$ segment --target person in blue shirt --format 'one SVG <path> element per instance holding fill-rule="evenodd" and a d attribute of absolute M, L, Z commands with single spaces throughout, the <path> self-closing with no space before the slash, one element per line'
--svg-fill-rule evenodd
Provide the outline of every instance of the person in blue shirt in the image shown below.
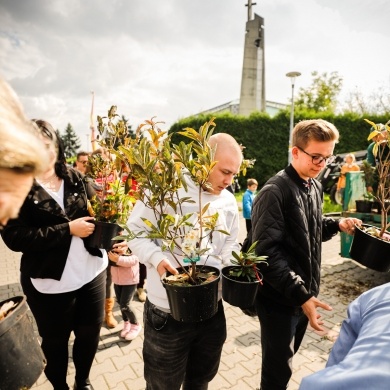
<path fill-rule="evenodd" d="M 251 228 L 251 217 L 253 200 L 255 195 L 255 192 L 258 186 L 258 181 L 257 183 L 256 179 L 251 178 L 247 180 L 247 189 L 243 196 L 242 202 L 243 214 L 246 224 L 246 228 L 247 232 L 249 232 Z"/>
<path fill-rule="evenodd" d="M 348 308 L 348 318 L 343 322 L 339 336 L 335 343 L 328 360 L 326 368 L 304 378 L 301 383 L 299 390 L 352 390 L 369 389 L 382 390 L 390 388 L 390 305 L 390 282 L 365 292 L 350 304 Z"/>

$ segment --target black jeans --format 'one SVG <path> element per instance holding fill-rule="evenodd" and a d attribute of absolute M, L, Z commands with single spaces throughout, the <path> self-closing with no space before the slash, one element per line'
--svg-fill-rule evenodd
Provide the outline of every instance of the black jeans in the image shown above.
<path fill-rule="evenodd" d="M 219 302 L 217 314 L 206 321 L 195 323 L 185 323 L 174 320 L 171 315 L 160 310 L 147 300 L 144 309 L 144 343 L 143 347 L 144 369 L 144 374 L 147 385 L 147 390 L 179 390 L 182 383 L 184 390 L 207 389 L 209 383 L 217 373 L 220 362 L 222 348 L 226 338 L 226 321 L 222 301 Z"/>
<path fill-rule="evenodd" d="M 260 322 L 262 355 L 262 364 L 260 390 L 285 390 L 292 375 L 292 359 L 294 354 L 298 351 L 306 330 L 308 322 L 307 318 L 300 307 L 295 307 L 285 306 L 258 295 L 256 302 L 256 307 Z"/>
<path fill-rule="evenodd" d="M 76 371 L 76 382 L 81 386 L 88 379 L 90 370 L 98 347 L 101 326 L 103 321 L 106 277 L 106 271 L 104 271 L 93 280 L 77 290 L 65 293 L 55 294 L 44 294 L 37 291 L 32 284 L 29 276 L 21 275 L 21 284 L 29 306 L 35 318 L 39 333 L 42 338 L 42 349 L 45 355 L 47 362 L 45 373 L 55 390 L 68 389 L 66 380 L 68 365 L 68 345 L 71 332 L 73 331 L 75 336 L 73 348 L 73 359 Z"/>
<path fill-rule="evenodd" d="M 135 293 L 137 286 L 136 284 L 132 285 L 120 285 L 114 284 L 114 288 L 118 304 L 119 304 L 122 315 L 122 319 L 125 321 L 130 321 L 131 324 L 137 324 L 138 326 L 138 321 L 135 312 L 131 308 L 131 302 Z"/>

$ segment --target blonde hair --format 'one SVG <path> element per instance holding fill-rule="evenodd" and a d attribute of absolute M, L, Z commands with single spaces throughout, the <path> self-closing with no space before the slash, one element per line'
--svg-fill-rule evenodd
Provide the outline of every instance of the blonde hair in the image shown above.
<path fill-rule="evenodd" d="M 257 180 L 253 178 L 249 178 L 248 180 L 247 178 L 247 187 L 254 185 L 258 185 L 258 184 Z"/>
<path fill-rule="evenodd" d="M 0 78 L 0 169 L 10 169 L 17 173 L 29 173 L 35 175 L 47 169 L 48 158 L 44 152 L 44 145 L 32 123 L 25 116 L 19 101 L 15 93 L 12 89 L 4 80 Z"/>
<path fill-rule="evenodd" d="M 350 153 L 346 155 L 345 158 L 345 162 L 347 158 L 349 157 L 353 160 L 351 161 L 354 162 L 356 161 L 355 155 L 352 153 Z"/>
<path fill-rule="evenodd" d="M 339 137 L 339 133 L 336 127 L 331 123 L 327 121 L 320 119 L 316 119 L 314 120 L 304 120 L 297 123 L 293 130 L 292 137 L 292 146 L 299 146 L 297 147 L 305 148 L 310 141 L 314 140 L 315 141 L 322 142 L 335 141 L 337 144 Z"/>

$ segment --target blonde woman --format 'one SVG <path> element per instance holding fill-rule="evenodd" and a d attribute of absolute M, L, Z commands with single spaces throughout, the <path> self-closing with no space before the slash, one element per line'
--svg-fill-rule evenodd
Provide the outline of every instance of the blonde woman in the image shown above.
<path fill-rule="evenodd" d="M 15 93 L 7 83 L 0 78 L 0 225 L 4 226 L 10 218 L 16 218 L 23 202 L 32 185 L 34 176 L 43 170 L 47 163 L 47 158 L 42 152 L 43 144 L 39 138 L 35 128 L 29 120 L 25 117 L 21 106 Z"/>
<path fill-rule="evenodd" d="M 358 165 L 357 165 L 355 161 L 355 157 L 353 153 L 350 153 L 345 156 L 345 162 L 342 167 L 340 172 L 340 176 L 337 185 L 337 191 L 339 192 L 341 200 L 342 200 L 342 204 L 344 204 L 344 193 L 346 185 L 346 173 L 349 172 L 360 171 L 360 169 Z"/>

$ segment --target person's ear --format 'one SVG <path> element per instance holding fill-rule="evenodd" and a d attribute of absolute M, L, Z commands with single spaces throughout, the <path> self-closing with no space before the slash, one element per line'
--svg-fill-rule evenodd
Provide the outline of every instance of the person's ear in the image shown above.
<path fill-rule="evenodd" d="M 291 151 L 292 159 L 297 159 L 298 157 L 298 148 L 295 146 L 293 146 Z"/>

